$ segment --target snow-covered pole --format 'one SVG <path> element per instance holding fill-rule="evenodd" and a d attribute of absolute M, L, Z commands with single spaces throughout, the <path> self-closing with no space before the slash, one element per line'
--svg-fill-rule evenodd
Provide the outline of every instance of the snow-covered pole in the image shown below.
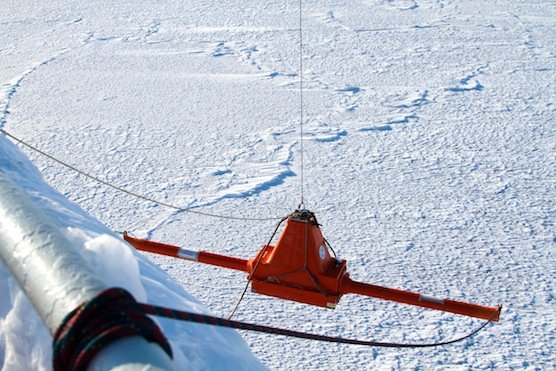
<path fill-rule="evenodd" d="M 66 316 L 81 304 L 90 300 L 108 288 L 96 275 L 86 262 L 44 212 L 37 207 L 26 193 L 22 190 L 0 169 L 0 257 L 36 309 L 49 331 L 54 334 Z M 157 369 L 173 369 L 171 360 L 158 344 L 149 342 L 140 336 L 131 336 L 116 341 L 108 345 L 95 356 L 90 364 L 90 369 L 109 369 L 117 367 L 122 370 Z"/>

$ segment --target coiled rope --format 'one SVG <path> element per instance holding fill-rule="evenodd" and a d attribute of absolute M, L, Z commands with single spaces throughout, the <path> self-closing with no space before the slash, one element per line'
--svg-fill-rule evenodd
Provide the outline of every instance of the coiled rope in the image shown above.
<path fill-rule="evenodd" d="M 159 328 L 152 319 L 147 316 L 142 304 L 138 303 L 128 291 L 118 288 L 112 288 L 102 292 L 92 299 L 76 308 L 65 317 L 53 337 L 53 367 L 54 371 L 85 370 L 93 358 L 105 347 L 111 343 L 123 338 L 133 336 L 144 337 L 147 341 L 157 343 L 172 358 L 172 351 L 169 343 Z"/>

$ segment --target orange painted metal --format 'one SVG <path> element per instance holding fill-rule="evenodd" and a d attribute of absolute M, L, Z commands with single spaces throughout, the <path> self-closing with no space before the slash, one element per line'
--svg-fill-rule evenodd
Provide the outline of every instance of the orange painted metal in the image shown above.
<path fill-rule="evenodd" d="M 248 267 L 249 260 L 232 257 L 211 253 L 203 251 L 200 251 L 198 257 L 198 262 L 222 267 L 241 271 L 245 272 L 249 272 Z"/>
<path fill-rule="evenodd" d="M 132 237 L 124 231 L 123 238 L 135 248 L 139 250 L 182 259 L 190 260 L 226 268 L 248 272 L 248 260 L 202 251 L 192 251 L 186 250 L 174 245 L 151 241 Z"/>
<path fill-rule="evenodd" d="M 357 294 L 428 308 L 499 322 L 501 307 L 489 307 L 446 299 L 438 299 L 412 292 L 353 281 L 346 270 L 346 261 L 332 257 L 313 213 L 302 209 L 291 214 L 276 244 L 264 246 L 253 259 L 247 260 L 200 251 L 194 252 L 174 246 L 130 237 L 124 233 L 124 238 L 137 249 L 247 272 L 254 292 L 275 297 L 328 308 L 335 308 L 343 294 Z"/>
<path fill-rule="evenodd" d="M 334 308 L 340 299 L 340 289 L 343 277 L 346 271 L 346 260 L 338 260 L 331 256 L 313 214 L 308 212 L 298 212 L 290 216 L 275 246 L 265 246 L 254 259 L 249 260 L 253 291 L 258 293 L 319 306 Z"/>
<path fill-rule="evenodd" d="M 137 250 L 149 252 L 172 257 L 179 257 L 178 253 L 180 248 L 177 246 L 141 239 L 132 237 L 126 232 L 124 232 L 123 235 L 124 240 L 131 244 Z"/>
<path fill-rule="evenodd" d="M 387 300 L 448 312 L 498 322 L 500 318 L 501 306 L 495 308 L 489 307 L 447 299 L 438 299 L 420 294 L 407 291 L 373 285 L 354 281 L 347 276 L 343 280 L 341 294 L 357 294 Z"/>

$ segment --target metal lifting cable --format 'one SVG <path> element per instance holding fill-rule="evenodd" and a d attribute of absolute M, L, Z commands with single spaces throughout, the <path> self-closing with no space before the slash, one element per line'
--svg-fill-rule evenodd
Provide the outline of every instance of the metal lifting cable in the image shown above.
<path fill-rule="evenodd" d="M 302 0 L 299 0 L 299 65 L 300 85 L 300 89 L 299 93 L 300 97 L 300 203 L 297 209 L 305 209 L 304 202 L 304 150 L 303 146 L 304 142 L 304 135 L 303 128 L 304 112 L 303 89 L 303 52 L 302 13 Z"/>
<path fill-rule="evenodd" d="M 226 219 L 252 221 L 265 221 L 282 219 L 284 217 L 263 217 L 259 218 L 253 217 L 242 217 L 226 215 L 223 215 L 212 213 L 193 210 L 189 208 L 184 208 L 150 198 L 128 190 L 101 179 L 75 167 L 61 160 L 14 136 L 2 128 L 0 128 L 0 132 L 32 150 L 71 170 L 97 182 L 131 196 L 169 208 L 189 213 L 205 216 Z"/>
<path fill-rule="evenodd" d="M 302 0 L 299 0 L 299 64 L 300 86 L 299 94 L 300 98 L 300 202 L 297 209 L 305 209 L 304 200 L 304 150 L 303 145 L 304 139 L 303 124 L 304 118 L 303 85 L 303 42 L 302 25 L 303 27 L 302 18 Z M 252 273 L 248 278 L 248 280 L 234 308 L 228 317 L 228 321 L 232 319 L 245 295 L 251 281 L 252 277 L 256 270 L 264 254 L 260 254 L 259 257 L 255 263 L 254 269 Z M 268 242 L 265 246 L 269 246 L 277 232 L 279 227 L 287 218 L 286 216 L 280 220 Z M 307 249 L 307 241 L 305 241 L 305 249 Z"/>

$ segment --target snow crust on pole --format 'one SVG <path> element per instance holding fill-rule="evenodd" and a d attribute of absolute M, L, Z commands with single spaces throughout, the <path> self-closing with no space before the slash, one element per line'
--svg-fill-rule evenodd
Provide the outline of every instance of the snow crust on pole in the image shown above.
<path fill-rule="evenodd" d="M 0 256 L 9 270 L 32 303 L 50 332 L 54 333 L 67 313 L 106 288 L 105 284 L 96 277 L 85 261 L 44 213 L 35 206 L 30 198 L 0 170 Z"/>
<path fill-rule="evenodd" d="M 108 287 L 98 278 L 79 253 L 51 221 L 48 216 L 33 203 L 29 196 L 0 170 L 0 257 L 34 306 L 50 333 L 54 334 L 66 315 L 82 303 L 91 299 Z M 157 344 L 149 343 L 141 337 L 130 337 L 131 341 L 118 341 L 108 346 L 92 360 L 93 367 L 100 364 L 109 365 L 120 370 L 136 370 L 150 369 L 163 370 L 174 369 L 171 360 Z M 133 348 L 125 347 L 125 343 L 133 344 Z M 145 359 L 144 355 L 151 355 L 151 359 Z"/>

